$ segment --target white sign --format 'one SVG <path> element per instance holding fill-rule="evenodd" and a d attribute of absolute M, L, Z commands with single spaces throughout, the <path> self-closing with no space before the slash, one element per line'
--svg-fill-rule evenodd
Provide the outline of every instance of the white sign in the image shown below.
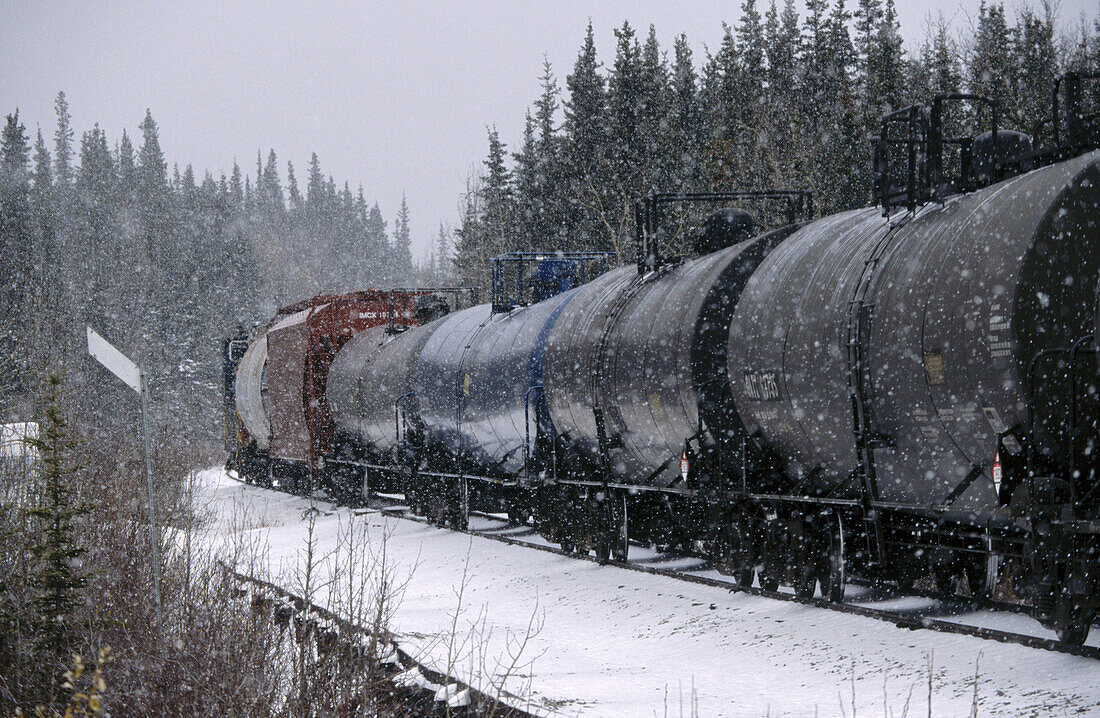
<path fill-rule="evenodd" d="M 38 424 L 34 422 L 0 424 L 0 460 L 27 458 L 33 459 L 37 451 L 31 446 L 27 444 L 27 440 L 32 440 L 38 438 Z"/>
<path fill-rule="evenodd" d="M 106 340 L 94 331 L 91 327 L 87 327 L 88 353 L 129 386 L 136 392 L 141 393 L 141 373 L 139 367 Z"/>

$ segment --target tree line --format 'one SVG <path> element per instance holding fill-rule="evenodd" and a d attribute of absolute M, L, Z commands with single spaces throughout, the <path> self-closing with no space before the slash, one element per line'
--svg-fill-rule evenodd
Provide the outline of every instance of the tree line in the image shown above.
<path fill-rule="evenodd" d="M 604 250 L 630 260 L 634 200 L 654 191 L 783 188 L 811 189 L 820 214 L 865 205 L 870 197 L 869 141 L 882 114 L 945 92 L 970 91 L 996 99 L 1002 126 L 1042 136 L 1055 76 L 1067 69 L 1100 69 L 1100 22 L 1062 32 L 1052 4 L 1008 15 L 1002 3 L 982 4 L 969 34 L 959 35 L 940 19 L 916 49 L 903 46 L 894 0 L 859 0 L 851 12 L 842 0 L 808 0 L 803 18 L 790 0 L 760 10 L 756 0 L 743 0 L 739 22 L 725 26 L 721 44 L 697 62 L 684 34 L 663 49 L 652 26 L 643 38 L 628 22 L 615 30 L 616 52 L 606 65 L 598 58 L 591 23 L 563 89 L 548 62 L 543 69 L 540 94 L 528 112 L 520 148 L 511 152 L 491 128 L 483 171 L 469 177 L 453 242 L 442 226 L 426 267 L 412 267 L 408 205 L 403 202 L 390 231 L 377 204 L 326 176 L 314 154 L 301 184 L 289 161 L 283 174 L 275 152 L 257 154 L 254 174 L 234 165 L 228 177 L 168 167 L 151 113 L 142 120 L 137 146 L 126 132 L 113 144 L 98 124 L 76 139 L 65 95 L 56 98 L 57 124 L 49 143 L 40 130 L 32 140 L 16 111 L 7 117 L 0 142 L 0 417 L 32 416 L 35 384 L 47 366 L 67 369 L 74 385 L 82 385 L 84 325 L 91 325 L 142 362 L 180 426 L 208 426 L 218 396 L 218 341 L 233 325 L 269 318 L 276 307 L 320 292 L 424 283 L 488 285 L 488 258 L 506 251 L 539 249 Z"/>
<path fill-rule="evenodd" d="M 991 97 L 998 103 L 999 127 L 1020 130 L 1043 140 L 1056 75 L 1067 70 L 1100 70 L 1100 20 L 1062 33 L 1053 3 L 1023 8 L 1012 19 L 1002 3 L 982 3 L 969 34 L 959 35 L 942 19 L 932 22 L 924 41 L 910 51 L 903 44 L 894 0 L 859 0 L 851 12 L 843 0 L 807 0 L 805 17 L 799 17 L 793 0 L 761 10 L 756 0 L 744 0 L 737 25 L 724 25 L 722 44 L 697 63 L 686 36 L 677 36 L 670 51 L 660 46 L 653 26 L 643 39 L 628 22 L 615 30 L 616 55 L 605 66 L 597 56 L 591 22 L 563 91 L 548 61 L 544 64 L 540 95 L 528 111 L 520 149 L 509 154 L 495 128 L 488 129 L 488 151 L 483 170 L 469 178 L 456 237 L 455 267 L 465 282 L 482 285 L 488 282 L 487 258 L 506 251 L 542 249 L 614 251 L 622 261 L 632 258 L 633 201 L 651 192 L 780 188 L 812 190 L 820 214 L 866 205 L 870 199 L 870 144 L 882 115 L 943 93 L 970 92 Z"/>
<path fill-rule="evenodd" d="M 220 388 L 219 340 L 239 323 L 244 326 L 271 317 L 275 308 L 317 293 L 406 284 L 412 276 L 408 205 L 403 201 L 391 236 L 378 204 L 325 176 L 315 153 L 300 187 L 292 162 L 282 177 L 275 150 L 256 158 L 255 175 L 242 171 L 235 161 L 230 176 L 197 175 L 191 166 L 169 170 L 151 113 L 141 121 L 137 146 L 125 130 L 113 145 L 98 124 L 76 138 L 65 94 L 56 99 L 57 125 L 49 142 L 40 129 L 32 140 L 17 110 L 6 117 L 0 147 L 0 378 L 0 418 L 6 421 L 32 417 L 40 379 L 49 368 L 67 370 L 70 386 L 81 386 L 86 372 L 84 326 L 92 326 L 141 363 L 149 375 L 159 407 L 181 427 L 210 427 Z M 92 408 L 101 407 L 100 397 L 88 396 Z"/>

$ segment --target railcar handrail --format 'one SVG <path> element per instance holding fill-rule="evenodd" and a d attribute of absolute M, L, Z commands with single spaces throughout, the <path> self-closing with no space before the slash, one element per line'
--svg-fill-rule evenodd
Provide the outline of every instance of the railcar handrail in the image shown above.
<path fill-rule="evenodd" d="M 560 266 L 572 265 L 572 284 L 578 286 L 609 270 L 609 263 L 616 253 L 607 251 L 513 251 L 494 257 L 490 260 L 491 270 L 491 307 L 494 314 L 508 312 L 515 308 L 546 299 L 564 290 L 569 275 L 545 279 L 537 278 L 532 281 L 525 277 L 525 270 L 534 263 L 541 274 L 544 263 Z M 510 288 L 506 268 L 510 265 L 515 268 L 514 286 Z M 590 278 L 588 268 L 593 263 L 598 267 Z M 536 290 L 541 287 L 544 291 L 540 295 Z M 531 299 L 527 297 L 528 289 L 531 289 Z"/>
<path fill-rule="evenodd" d="M 986 105 L 989 109 L 991 130 L 991 153 L 994 160 L 993 178 L 1000 174 L 997 151 L 998 133 L 998 112 L 996 103 L 993 99 L 981 95 L 964 93 L 943 93 L 935 96 L 932 100 L 930 114 L 928 142 L 930 184 L 936 200 L 942 204 L 948 194 L 976 189 L 972 150 L 975 136 L 944 137 L 944 108 L 948 103 L 969 102 L 975 105 Z M 959 147 L 959 176 L 954 182 L 945 181 L 944 150 L 949 144 Z"/>
<path fill-rule="evenodd" d="M 883 207 L 883 214 L 888 217 L 893 209 L 904 206 L 911 212 L 930 200 L 942 202 L 951 194 L 972 191 L 1017 174 L 1069 158 L 1100 147 L 1100 108 L 1084 108 L 1083 81 L 1100 81 L 1100 73 L 1066 72 L 1055 80 L 1051 100 L 1051 113 L 1035 125 L 1033 132 L 1036 136 L 1043 127 L 1051 126 L 1051 144 L 1039 149 L 1037 137 L 1011 133 L 1005 138 L 999 124 L 1000 110 L 994 100 L 985 96 L 967 93 L 946 93 L 932 97 L 928 106 L 917 104 L 882 115 L 879 136 L 872 141 L 872 202 Z M 974 156 L 973 146 L 977 136 L 944 137 L 943 107 L 952 102 L 968 102 L 989 107 L 991 135 L 981 158 Z M 944 168 L 944 148 L 952 145 L 959 147 L 959 174 L 949 181 Z M 905 177 L 895 183 L 890 172 L 904 165 Z M 899 147 L 908 151 L 900 164 L 891 155 Z M 899 124 L 906 128 L 905 136 L 896 136 L 890 131 Z M 989 165 L 980 172 L 979 160 Z"/>
<path fill-rule="evenodd" d="M 1100 80 L 1100 73 L 1090 73 L 1068 72 L 1058 77 L 1055 82 L 1052 101 L 1052 120 L 1054 131 L 1054 142 L 1057 147 L 1084 148 L 1096 144 L 1100 134 L 1100 113 L 1096 112 L 1085 114 L 1082 109 L 1082 80 Z M 1064 90 L 1065 97 L 1065 128 L 1066 135 L 1063 142 L 1062 103 L 1061 98 Z"/>
<path fill-rule="evenodd" d="M 740 201 L 767 202 L 785 202 L 787 223 L 791 224 L 812 219 L 814 215 L 813 193 L 808 190 L 765 189 L 759 190 L 665 192 L 654 193 L 635 201 L 635 260 L 639 275 L 659 269 L 664 265 L 676 262 L 683 257 L 661 257 L 656 241 L 661 217 L 660 206 L 673 203 L 699 203 Z"/>

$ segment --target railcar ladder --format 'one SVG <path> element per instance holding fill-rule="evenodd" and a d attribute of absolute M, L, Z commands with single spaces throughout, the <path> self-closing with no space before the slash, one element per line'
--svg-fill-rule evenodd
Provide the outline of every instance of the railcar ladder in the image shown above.
<path fill-rule="evenodd" d="M 858 464 L 855 473 L 861 487 L 867 554 L 873 564 L 881 564 L 885 553 L 881 522 L 876 505 L 878 499 L 878 480 L 875 464 L 874 449 L 893 446 L 892 438 L 878 431 L 871 394 L 872 387 L 871 372 L 864 346 L 870 337 L 874 314 L 874 304 L 867 301 L 877 268 L 898 228 L 908 221 L 903 219 L 893 225 L 877 243 L 864 263 L 853 297 L 849 304 L 847 340 L 848 382 L 853 421 L 852 426 Z"/>

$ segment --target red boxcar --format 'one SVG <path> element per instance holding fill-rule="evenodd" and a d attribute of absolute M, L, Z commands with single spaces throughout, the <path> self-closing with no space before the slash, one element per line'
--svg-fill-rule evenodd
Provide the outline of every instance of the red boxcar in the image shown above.
<path fill-rule="evenodd" d="M 416 302 L 419 297 L 431 295 L 432 291 L 402 290 L 385 291 L 366 290 L 338 295 L 321 295 L 280 309 L 262 334 L 257 337 L 237 372 L 236 403 L 247 434 L 269 458 L 316 466 L 319 460 L 333 451 L 334 425 L 324 395 L 329 368 L 339 349 L 354 335 L 370 327 L 389 325 L 397 331 L 417 324 Z"/>

